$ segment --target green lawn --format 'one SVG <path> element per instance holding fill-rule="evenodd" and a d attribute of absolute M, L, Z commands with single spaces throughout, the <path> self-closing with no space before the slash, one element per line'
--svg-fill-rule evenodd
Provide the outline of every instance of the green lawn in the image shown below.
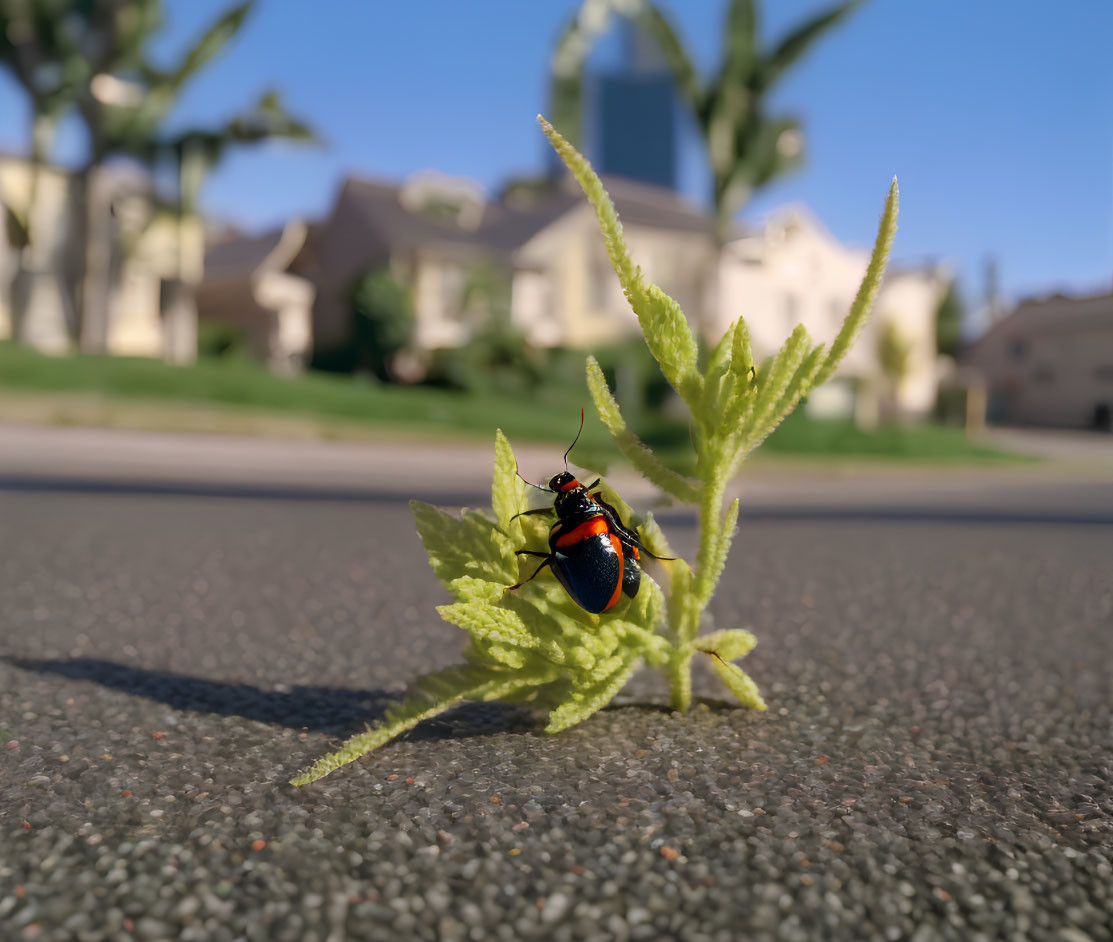
<path fill-rule="evenodd" d="M 962 429 L 930 424 L 884 425 L 872 431 L 859 430 L 851 420 L 811 420 L 799 412 L 787 419 L 770 437 L 762 447 L 762 452 L 781 455 L 814 455 L 865 458 L 908 459 L 936 462 L 963 461 L 1006 461 L 1027 460 L 1022 457 L 968 441 Z"/>
<path fill-rule="evenodd" d="M 326 436 L 381 429 L 487 439 L 500 426 L 512 440 L 568 443 L 575 431 L 581 406 L 591 407 L 586 388 L 547 389 L 531 395 L 499 392 L 466 393 L 432 388 L 384 386 L 365 379 L 313 372 L 290 380 L 273 377 L 261 367 L 242 361 L 203 361 L 191 367 L 171 367 L 152 359 L 88 356 L 49 358 L 8 343 L 0 343 L 0 388 L 10 391 L 9 400 L 48 396 L 75 400 L 92 393 L 100 401 L 123 409 L 144 406 L 155 427 L 180 428 L 183 408 L 201 409 L 204 416 L 262 416 L 274 421 L 298 421 Z M 933 426 L 885 427 L 868 433 L 842 421 L 813 421 L 800 414 L 792 416 L 763 446 L 762 454 L 830 459 L 834 457 L 942 462 L 979 462 L 1015 458 L 968 442 L 960 430 Z M 640 424 L 639 433 L 669 461 L 682 469 L 690 459 L 689 433 L 685 424 L 653 417 Z M 589 420 L 577 451 L 580 460 L 601 467 L 613 447 L 600 423 Z M 100 422 L 80 416 L 56 421 Z M 242 431 L 241 426 L 223 422 L 224 429 Z"/>
<path fill-rule="evenodd" d="M 240 360 L 202 361 L 191 367 L 172 367 L 151 359 L 101 356 L 47 357 L 7 343 L 0 343 L 0 388 L 27 393 L 71 394 L 88 393 L 123 401 L 169 402 L 226 407 L 323 420 L 327 425 L 340 423 L 409 430 L 424 428 L 434 432 L 488 438 L 495 426 L 520 439 L 569 442 L 577 427 L 580 407 L 591 403 L 585 389 L 561 394 L 550 391 L 542 401 L 494 392 L 473 394 L 435 388 L 386 386 L 367 379 L 313 372 L 291 380 L 274 377 L 261 367 Z M 598 445 L 607 438 L 604 429 L 585 429 L 584 441 Z"/>

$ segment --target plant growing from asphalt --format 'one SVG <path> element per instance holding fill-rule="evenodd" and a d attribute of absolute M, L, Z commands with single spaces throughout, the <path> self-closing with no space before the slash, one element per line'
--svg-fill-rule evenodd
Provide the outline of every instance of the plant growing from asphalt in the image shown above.
<path fill-rule="evenodd" d="M 512 594 L 504 590 L 531 572 L 536 560 L 519 561 L 518 548 L 545 545 L 547 528 L 534 517 L 515 517 L 525 506 L 525 491 L 511 447 L 500 431 L 496 438 L 491 514 L 466 509 L 459 518 L 417 501 L 411 504 L 433 570 L 457 600 L 437 612 L 470 635 L 464 663 L 420 678 L 408 698 L 388 711 L 381 724 L 357 735 L 293 779 L 295 786 L 312 782 L 463 700 L 496 700 L 529 704 L 549 710 L 547 732 L 556 733 L 582 721 L 611 701 L 641 663 L 663 670 L 670 684 L 672 708 L 685 711 L 691 703 L 691 660 L 702 653 L 739 702 L 756 710 L 766 707 L 753 680 L 733 662 L 748 653 L 756 641 L 748 631 L 733 628 L 700 635 L 701 619 L 721 575 L 737 523 L 738 500 L 725 507 L 726 488 L 744 460 L 795 407 L 803 396 L 831 375 L 866 320 L 882 277 L 896 227 L 898 192 L 893 180 L 866 275 L 843 325 L 829 348 L 813 344 L 803 326 L 797 326 L 775 358 L 755 366 L 744 319 L 735 320 L 700 369 L 697 340 L 679 306 L 654 284 L 647 283 L 627 252 L 615 208 L 587 161 L 542 118 L 545 134 L 584 190 L 596 212 L 610 259 L 661 371 L 691 411 L 697 473 L 691 479 L 669 469 L 628 428 L 595 359 L 587 358 L 587 382 L 597 410 L 624 455 L 643 476 L 677 499 L 699 508 L 700 542 L 694 566 L 679 559 L 667 563 L 669 590 L 667 597 L 652 579 L 644 578 L 638 596 L 603 615 L 589 614 L 575 604 L 555 580 L 538 580 Z M 643 542 L 657 556 L 674 556 L 656 522 L 649 516 L 639 523 Z M 637 521 L 629 507 L 605 484 L 602 493 L 624 521 Z"/>

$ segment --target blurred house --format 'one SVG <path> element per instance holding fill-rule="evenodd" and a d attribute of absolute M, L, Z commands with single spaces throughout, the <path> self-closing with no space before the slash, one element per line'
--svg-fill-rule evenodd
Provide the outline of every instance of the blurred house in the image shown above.
<path fill-rule="evenodd" d="M 747 233 L 723 246 L 720 301 L 709 332 L 720 336 L 735 318 L 745 317 L 756 358 L 774 355 L 797 323 L 802 323 L 816 342 L 831 343 L 850 308 L 867 265 L 869 252 L 845 247 L 805 207 L 791 207 L 772 214 L 761 228 Z M 936 311 L 948 284 L 947 274 L 940 266 L 909 267 L 890 264 L 879 292 L 874 311 L 830 383 L 810 395 L 808 411 L 821 415 L 856 415 L 868 421 L 886 390 L 899 414 L 924 417 L 933 408 L 942 368 L 936 349 Z M 900 357 L 886 356 L 885 346 L 899 348 Z"/>
<path fill-rule="evenodd" d="M 109 275 L 104 302 L 107 315 L 102 346 L 109 354 L 162 357 L 172 362 L 190 362 L 195 354 L 194 327 L 189 319 L 163 315 L 164 299 L 180 272 L 179 236 L 175 221 L 159 213 L 148 176 L 128 165 L 110 166 L 92 178 L 91 200 L 96 224 L 90 238 L 100 240 L 107 250 Z M 81 271 L 80 226 L 76 182 L 69 172 L 55 167 L 41 168 L 34 188 L 30 163 L 23 157 L 0 156 L 0 202 L 19 218 L 24 218 L 34 189 L 34 204 L 30 222 L 31 240 L 20 272 L 18 244 L 11 231 L 0 243 L 0 339 L 13 339 L 47 353 L 63 353 L 74 349 L 79 332 L 76 300 Z"/>
<path fill-rule="evenodd" d="M 536 346 L 587 347 L 609 343 L 637 333 L 637 324 L 610 267 L 591 208 L 571 182 L 554 191 L 515 194 L 500 202 L 487 203 L 476 184 L 424 173 L 398 185 L 355 179 L 346 180 L 327 219 L 315 227 L 304 250 L 292 264 L 292 271 L 309 279 L 316 287 L 313 324 L 315 349 L 326 350 L 349 343 L 351 329 L 350 294 L 356 281 L 370 270 L 386 267 L 413 290 L 416 323 L 413 343 L 418 352 L 461 346 L 474 335 L 490 312 L 475 311 L 467 301 L 469 278 L 478 267 L 489 266 L 501 272 L 509 283 L 508 318 Z M 615 178 L 605 181 L 621 213 L 629 245 L 648 276 L 662 285 L 697 319 L 703 315 L 716 271 L 716 250 L 709 218 L 669 190 Z"/>
<path fill-rule="evenodd" d="M 996 422 L 1113 430 L 1113 293 L 1096 296 L 1076 298 L 1060 295 L 1023 301 L 1011 314 L 996 323 L 962 355 L 963 368 L 979 372 L 988 391 L 988 420 Z"/>
<path fill-rule="evenodd" d="M 233 306 L 255 324 L 276 323 L 261 311 L 257 283 L 264 270 L 283 275 L 288 289 L 300 279 L 312 286 L 312 348 L 318 355 L 342 350 L 353 342 L 352 291 L 369 271 L 386 269 L 412 290 L 415 318 L 412 349 L 406 352 L 406 375 L 417 379 L 433 351 L 461 347 L 501 315 L 535 347 L 589 348 L 614 345 L 641 331 L 610 265 L 593 210 L 569 177 L 553 186 L 514 187 L 498 201 L 487 201 L 477 183 L 424 172 L 400 184 L 350 178 L 344 182 L 327 218 L 294 236 L 288 232 L 212 246 L 200 301 L 202 317 L 234 318 Z M 773 215 L 761 229 L 742 232 L 719 252 L 710 215 L 670 190 L 617 177 L 603 179 L 619 213 L 630 252 L 647 277 L 674 297 L 702 335 L 714 341 L 737 315 L 746 316 L 758 357 L 774 354 L 797 323 L 804 322 L 816 341 L 831 341 L 848 312 L 869 258 L 867 252 L 843 247 L 806 209 L 794 208 Z M 941 267 L 903 268 L 892 266 L 881 288 L 875 313 L 837 375 L 841 381 L 814 395 L 808 407 L 818 413 L 847 415 L 874 412 L 887 394 L 901 415 L 925 415 L 934 406 L 940 370 L 935 344 L 935 311 L 948 283 Z M 507 286 L 503 311 L 476 306 L 470 287 L 480 270 L 496 271 Z M 274 326 L 252 330 L 257 350 L 282 350 L 279 361 L 289 361 L 289 347 L 273 340 Z M 885 360 L 885 345 L 899 348 L 899 371 Z M 305 302 L 307 291 L 297 288 L 298 303 Z"/>
<path fill-rule="evenodd" d="M 305 247 L 308 228 L 302 221 L 291 221 L 281 228 L 261 236 L 249 238 L 227 236 L 210 244 L 204 258 L 204 275 L 196 294 L 197 315 L 201 325 L 210 322 L 230 325 L 241 335 L 252 355 L 278 375 L 294 375 L 306 366 L 312 349 L 312 308 L 315 290 L 308 280 L 289 271 L 291 263 Z"/>

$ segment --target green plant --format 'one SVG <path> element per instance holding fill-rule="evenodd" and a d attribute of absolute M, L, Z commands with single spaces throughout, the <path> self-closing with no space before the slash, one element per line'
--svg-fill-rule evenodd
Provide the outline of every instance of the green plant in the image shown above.
<path fill-rule="evenodd" d="M 575 605 L 556 581 L 537 581 L 510 595 L 504 588 L 519 581 L 535 561 L 518 561 L 517 548 L 544 545 L 545 527 L 534 518 L 514 518 L 526 503 L 511 447 L 501 432 L 497 433 L 492 498 L 493 516 L 466 509 L 459 519 L 420 502 L 412 502 L 419 532 L 435 573 L 458 600 L 438 608 L 442 617 L 469 633 L 466 663 L 421 678 L 409 698 L 388 712 L 380 725 L 357 735 L 292 780 L 297 785 L 312 782 L 464 699 L 526 702 L 549 710 L 548 732 L 557 732 L 580 722 L 612 700 L 640 663 L 662 670 L 671 684 L 671 707 L 684 711 L 691 703 L 690 663 L 701 652 L 742 705 L 765 709 L 757 685 L 734 663 L 756 644 L 748 630 L 728 629 L 700 635 L 701 618 L 722 573 L 737 521 L 738 500 L 724 510 L 726 486 L 748 454 L 787 416 L 807 391 L 830 376 L 865 321 L 882 276 L 896 226 L 898 194 L 893 180 L 867 273 L 842 328 L 829 349 L 812 345 L 805 329 L 798 326 L 774 359 L 756 368 L 743 319 L 736 320 L 699 368 L 697 340 L 678 305 L 653 284 L 647 284 L 628 254 L 614 207 L 588 162 L 542 118 L 544 132 L 594 205 L 612 264 L 641 325 L 648 346 L 666 378 L 690 408 L 696 457 L 694 478 L 673 471 L 629 431 L 596 360 L 587 359 L 587 382 L 599 415 L 625 456 L 645 477 L 676 498 L 699 507 L 700 541 L 695 566 L 679 559 L 662 564 L 670 575 L 668 596 L 648 577 L 637 596 L 602 616 L 588 614 Z M 675 556 L 651 515 L 639 524 L 644 543 L 658 556 Z M 603 492 L 624 520 L 637 522 L 629 507 L 608 487 Z"/>
<path fill-rule="evenodd" d="M 396 278 L 388 268 L 371 270 L 359 280 L 353 290 L 351 304 L 353 332 L 352 340 L 355 366 L 368 369 L 379 381 L 387 382 L 392 379 L 391 358 L 409 342 L 413 332 L 415 318 L 410 290 Z"/>
<path fill-rule="evenodd" d="M 226 321 L 202 320 L 197 324 L 197 355 L 199 359 L 208 359 L 213 360 L 246 355 L 248 348 L 248 340 L 242 328 Z"/>
<path fill-rule="evenodd" d="M 965 321 L 965 308 L 957 279 L 952 278 L 948 284 L 947 289 L 936 308 L 936 347 L 938 353 L 956 358 L 962 345 L 962 334 Z"/>

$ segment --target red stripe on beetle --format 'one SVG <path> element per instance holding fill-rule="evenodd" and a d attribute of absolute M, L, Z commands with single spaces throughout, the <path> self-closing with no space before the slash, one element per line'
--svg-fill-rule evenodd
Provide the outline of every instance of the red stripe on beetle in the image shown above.
<path fill-rule="evenodd" d="M 601 516 L 596 516 L 580 524 L 557 538 L 554 545 L 562 548 L 577 544 L 593 536 L 609 532 L 609 527 L 605 518 Z M 621 556 L 621 547 L 618 552 Z"/>
<path fill-rule="evenodd" d="M 610 536 L 610 540 L 614 548 L 619 564 L 619 571 L 615 589 L 612 596 L 602 611 L 604 612 L 608 610 L 616 604 L 621 596 L 624 578 L 624 560 L 622 550 L 622 544 L 618 537 L 612 533 Z"/>
<path fill-rule="evenodd" d="M 558 492 L 567 492 L 583 486 L 575 479 L 572 480 L 558 488 Z"/>

